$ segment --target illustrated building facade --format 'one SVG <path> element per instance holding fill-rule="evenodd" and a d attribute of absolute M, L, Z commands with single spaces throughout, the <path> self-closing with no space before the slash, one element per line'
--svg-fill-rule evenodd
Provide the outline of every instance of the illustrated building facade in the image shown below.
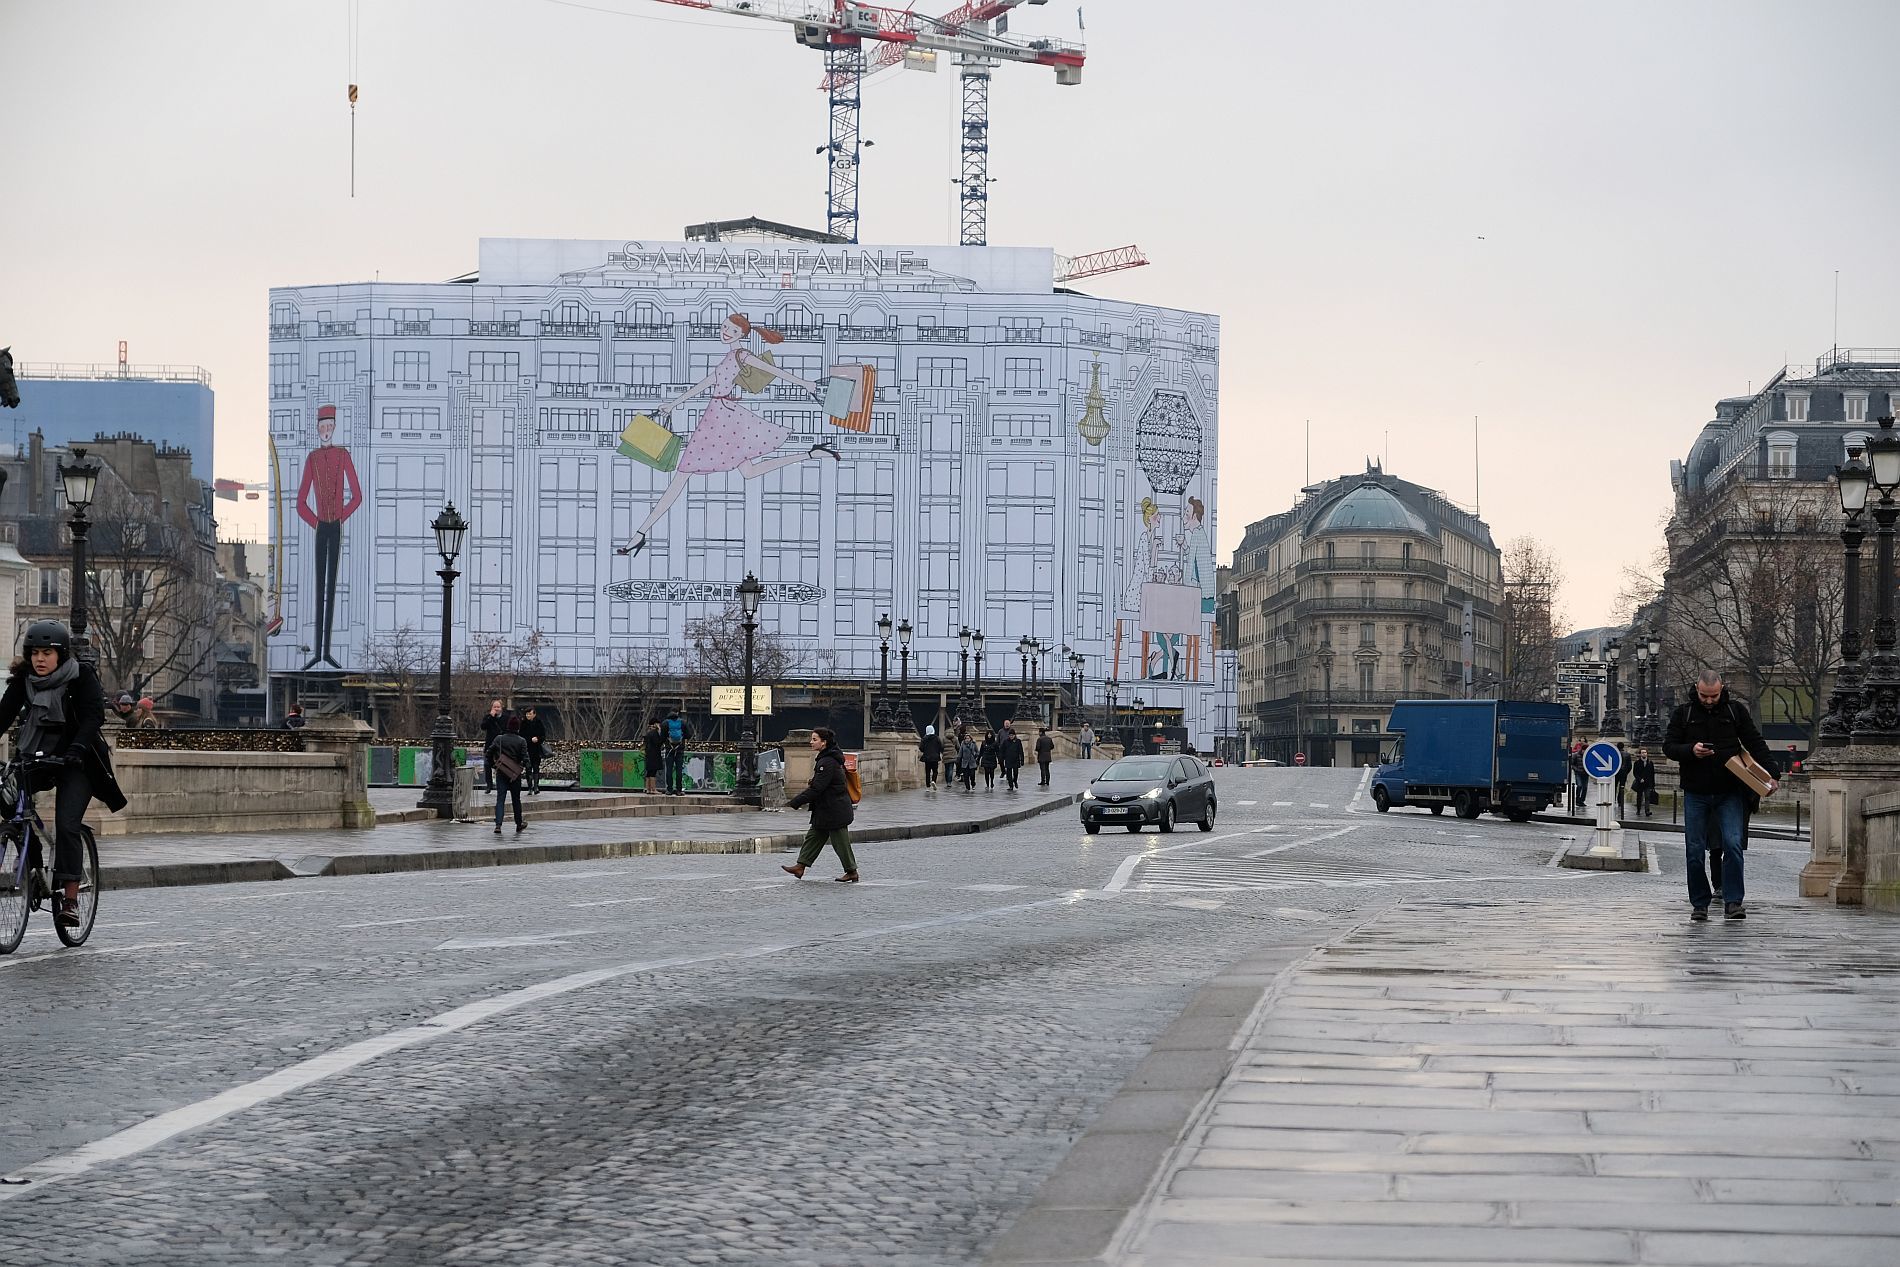
<path fill-rule="evenodd" d="M 1240 712 L 1248 721 L 1248 756 L 1292 763 L 1299 754 L 1314 765 L 1366 765 L 1378 761 L 1391 705 L 1399 699 L 1460 698 L 1492 694 L 1501 669 L 1502 562 L 1487 525 L 1434 491 L 1368 466 L 1367 471 L 1308 487 L 1295 507 L 1250 525 L 1233 559 Z"/>
<path fill-rule="evenodd" d="M 1106 677 L 1143 681 L 1154 706 L 1180 709 L 1192 737 L 1211 741 L 1219 689 L 1213 622 L 1219 322 L 1211 316 L 1056 291 L 1049 250 L 484 240 L 477 275 L 454 283 L 285 287 L 270 292 L 273 614 L 282 624 L 268 655 L 274 679 L 361 667 L 367 640 L 401 626 L 440 631 L 430 518 L 451 499 L 472 521 L 454 623 L 469 636 L 541 635 L 560 669 L 587 674 L 632 647 L 684 649 L 687 623 L 723 611 L 748 570 L 765 582 L 764 627 L 801 650 L 806 673 L 864 679 L 877 671 L 879 615 L 913 622 L 913 673 L 955 677 L 960 628 L 984 629 L 996 651 L 1027 634 L 1083 653 L 1092 702 Z M 341 520 L 334 610 L 319 613 L 314 535 L 299 517 L 305 463 L 325 445 L 317 424 L 322 411 L 362 488 L 361 510 Z"/>

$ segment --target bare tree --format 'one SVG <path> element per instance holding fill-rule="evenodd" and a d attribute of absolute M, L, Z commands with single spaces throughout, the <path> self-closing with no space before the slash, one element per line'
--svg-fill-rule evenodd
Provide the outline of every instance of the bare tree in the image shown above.
<path fill-rule="evenodd" d="M 745 654 L 744 613 L 735 599 L 720 614 L 700 617 L 686 623 L 686 644 L 690 652 L 683 688 L 689 700 L 688 713 L 705 720 L 710 715 L 710 685 L 741 685 L 745 675 Z M 797 645 L 760 626 L 753 634 L 753 680 L 756 685 L 768 684 L 791 675 L 799 660 Z"/>
<path fill-rule="evenodd" d="M 376 698 L 383 736 L 416 739 L 426 736 L 428 729 L 422 696 L 425 690 L 433 697 L 433 675 L 439 667 L 439 650 L 415 627 L 406 623 L 371 636 L 364 644 L 363 662 L 372 679 L 371 693 Z"/>
<path fill-rule="evenodd" d="M 148 509 L 144 500 L 116 486 L 102 486 L 92 511 L 90 566 L 87 576 L 88 628 L 108 690 L 160 697 L 198 678 L 214 655 L 222 595 L 214 552 L 205 547 L 192 530 Z"/>
<path fill-rule="evenodd" d="M 1669 579 L 1669 618 L 1665 653 L 1680 668 L 1705 665 L 1726 671 L 1761 713 L 1777 712 L 1807 729 L 1812 743 L 1840 642 L 1844 582 L 1835 527 L 1825 502 L 1826 488 L 1766 481 L 1746 486 L 1724 507 L 1729 513 L 1677 551 Z"/>
<path fill-rule="evenodd" d="M 493 699 L 510 700 L 523 679 L 542 680 L 549 664 L 551 652 L 547 639 L 538 629 L 516 636 L 501 634 L 471 634 L 453 679 L 451 691 L 458 733 L 474 734 Z"/>
<path fill-rule="evenodd" d="M 1500 691 L 1505 699 L 1534 699 L 1554 684 L 1559 641 L 1566 623 L 1561 604 L 1562 569 L 1549 547 L 1535 538 L 1521 535 L 1505 544 L 1502 561 L 1504 591 L 1503 678 Z"/>

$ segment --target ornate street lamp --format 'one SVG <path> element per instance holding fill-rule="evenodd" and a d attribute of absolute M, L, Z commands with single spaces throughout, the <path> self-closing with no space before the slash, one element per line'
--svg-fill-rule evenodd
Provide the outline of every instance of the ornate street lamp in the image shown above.
<path fill-rule="evenodd" d="M 1850 451 L 1847 462 L 1836 470 L 1839 498 L 1845 517 L 1840 535 L 1844 551 L 1844 600 L 1841 645 L 1842 661 L 1831 692 L 1827 714 L 1822 718 L 1819 729 L 1821 746 L 1834 747 L 1849 745 L 1860 704 L 1861 669 L 1860 586 L 1860 550 L 1865 534 L 1862 520 L 1872 483 L 1872 474 L 1857 448 Z"/>
<path fill-rule="evenodd" d="M 1034 639 L 1025 634 L 1020 638 L 1016 648 L 1021 662 L 1021 673 L 1018 698 L 1012 717 L 1017 720 L 1026 720 L 1034 718 L 1037 714 L 1030 695 L 1030 664 L 1037 645 Z"/>
<path fill-rule="evenodd" d="M 1604 739 L 1625 737 L 1625 730 L 1619 705 L 1618 688 L 1621 639 L 1610 639 L 1606 648 L 1608 664 L 1605 700 L 1605 710 L 1600 736 Z"/>
<path fill-rule="evenodd" d="M 973 662 L 973 701 L 976 712 L 984 725 L 988 725 L 987 712 L 982 700 L 982 671 L 984 656 L 985 636 L 980 629 L 972 634 Z"/>
<path fill-rule="evenodd" d="M 1115 714 L 1119 685 L 1115 678 L 1111 677 L 1105 680 L 1105 713 L 1104 736 L 1111 740 L 1115 733 Z"/>
<path fill-rule="evenodd" d="M 756 617 L 763 587 L 754 574 L 749 571 L 736 588 L 743 612 L 744 654 L 743 700 L 737 774 L 734 791 L 734 798 L 757 805 L 761 800 L 757 764 L 757 732 L 753 709 L 754 669 L 754 639 L 757 626 Z"/>
<path fill-rule="evenodd" d="M 908 733 L 914 733 L 914 715 L 911 710 L 908 694 L 908 661 L 913 633 L 913 628 L 907 618 L 899 623 L 897 630 L 900 647 L 900 697 L 902 712 L 902 729 Z"/>
<path fill-rule="evenodd" d="M 1336 658 L 1329 640 L 1322 643 L 1316 657 L 1323 671 L 1324 683 L 1324 699 L 1327 722 L 1327 728 L 1325 744 L 1327 759 L 1323 764 L 1330 767 L 1337 752 L 1335 733 L 1336 722 L 1333 716 L 1331 692 L 1331 672 Z"/>
<path fill-rule="evenodd" d="M 1083 718 L 1082 677 L 1086 661 L 1084 656 L 1078 651 L 1072 651 L 1068 658 L 1071 674 L 1071 721 L 1078 726 Z"/>
<path fill-rule="evenodd" d="M 1646 743 L 1651 720 L 1649 713 L 1648 666 L 1649 653 L 1646 641 L 1638 634 L 1635 650 L 1636 666 L 1631 695 L 1633 722 L 1630 728 L 1631 735 L 1639 744 Z"/>
<path fill-rule="evenodd" d="M 956 725 L 969 727 L 969 715 L 973 711 L 969 697 L 969 644 L 971 637 L 968 625 L 963 625 L 956 636 L 960 648 L 956 665 Z"/>
<path fill-rule="evenodd" d="M 1855 717 L 1851 742 L 1856 745 L 1889 746 L 1900 744 L 1900 663 L 1895 659 L 1896 629 L 1894 606 L 1894 546 L 1896 518 L 1900 518 L 1900 503 L 1896 503 L 1895 493 L 1900 491 L 1900 435 L 1894 434 L 1895 419 L 1891 414 L 1880 419 L 1880 433 L 1868 441 L 1867 448 L 1872 484 L 1882 495 L 1873 510 L 1877 534 L 1876 575 L 1876 611 L 1873 629 L 1873 653 L 1867 666 L 1860 693 L 1861 708 Z"/>
<path fill-rule="evenodd" d="M 888 687 L 888 669 L 891 635 L 894 627 L 889 614 L 885 612 L 880 618 L 876 626 L 880 640 L 880 680 L 879 695 L 872 717 L 872 730 L 879 732 L 887 732 L 897 729 L 897 724 L 893 715 Z"/>
<path fill-rule="evenodd" d="M 456 734 L 450 696 L 450 665 L 452 645 L 452 594 L 454 581 L 460 574 L 453 566 L 462 549 L 468 525 L 450 501 L 431 524 L 443 565 L 437 572 L 442 581 L 441 633 L 438 667 L 437 697 L 438 711 L 430 736 L 433 755 L 431 774 L 417 807 L 433 810 L 438 818 L 453 818 L 453 769 Z"/>
<path fill-rule="evenodd" d="M 1660 654 L 1662 649 L 1661 636 L 1653 630 L 1647 637 L 1647 647 L 1649 655 L 1649 684 L 1650 702 L 1649 711 L 1651 719 L 1648 742 L 1653 745 L 1660 744 L 1665 736 L 1666 724 L 1663 718 L 1664 699 L 1661 688 Z"/>
<path fill-rule="evenodd" d="M 96 459 L 88 459 L 84 448 L 73 448 L 71 463 L 57 463 L 57 472 L 71 513 L 72 557 L 72 599 L 70 629 L 74 654 L 96 669 L 97 655 L 86 636 L 87 622 L 86 589 L 87 565 L 87 536 L 90 524 L 86 513 L 94 499 L 101 465 Z"/>

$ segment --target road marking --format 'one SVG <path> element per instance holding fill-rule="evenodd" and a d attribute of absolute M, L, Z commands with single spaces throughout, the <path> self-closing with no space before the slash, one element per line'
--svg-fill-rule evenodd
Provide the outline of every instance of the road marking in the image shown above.
<path fill-rule="evenodd" d="M 414 917 L 346 924 L 337 927 L 348 930 L 448 921 L 472 918 L 471 914 L 453 914 L 427 917 Z"/>
<path fill-rule="evenodd" d="M 1237 804 L 1243 807 L 1247 807 L 1256 806 L 1259 802 L 1256 800 L 1242 800 L 1237 802 Z"/>
<path fill-rule="evenodd" d="M 1171 906 L 1201 910 L 1214 910 L 1222 908 L 1225 904 L 1224 900 L 1206 899 L 1193 899 L 1179 899 L 1166 904 Z"/>
<path fill-rule="evenodd" d="M 436 946 L 435 951 L 549 946 L 570 944 L 564 939 L 596 935 L 598 930 L 575 930 L 562 932 L 487 938 L 456 938 Z"/>
<path fill-rule="evenodd" d="M 223 903 L 305 896 L 324 897 L 340 896 L 333 892 L 328 892 L 313 888 L 290 887 L 277 891 L 218 897 L 211 899 L 214 903 Z"/>
<path fill-rule="evenodd" d="M 1144 859 L 1199 845 L 1207 845 L 1228 839 L 1273 831 L 1273 827 L 1261 827 L 1241 831 L 1208 836 L 1174 845 L 1155 848 L 1142 853 L 1130 855 L 1124 859 L 1103 891 L 1113 893 L 1122 891 L 1134 869 Z"/>
<path fill-rule="evenodd" d="M 155 920 L 146 920 L 110 924 L 97 922 L 94 926 L 94 931 L 150 926 L 160 922 Z M 57 935 L 53 929 L 30 931 L 26 933 L 25 937 L 53 937 Z"/>
<path fill-rule="evenodd" d="M 1072 904 L 1076 899 L 1066 895 L 1021 904 L 880 927 L 842 935 L 829 934 L 801 942 L 781 943 L 705 954 L 634 962 L 567 975 L 452 1009 L 410 1027 L 376 1036 L 298 1063 L 190 1105 L 164 1113 L 64 1154 L 24 1166 L 6 1177 L 14 1182 L 0 1188 L 0 1203 L 43 1190 L 52 1183 L 146 1151 L 180 1135 L 361 1066 L 381 1056 L 440 1038 L 515 1009 L 628 976 L 729 961 L 769 958 L 794 950 L 843 941 L 858 941 Z"/>
<path fill-rule="evenodd" d="M 1346 812 L 1356 814 L 1362 812 L 1358 807 L 1358 802 L 1366 798 L 1367 791 L 1373 771 L 1373 767 L 1369 765 L 1364 767 L 1360 781 L 1353 795 L 1346 808 Z M 1373 809 L 1376 813 L 1376 804 Z"/>
<path fill-rule="evenodd" d="M 70 949 L 52 950 L 39 954 L 24 956 L 12 956 L 0 961 L 0 969 L 22 966 L 46 960 L 83 954 L 88 957 L 179 947 L 193 944 L 187 941 L 170 941 L 95 948 L 89 945 Z"/>
<path fill-rule="evenodd" d="M 957 886 L 964 891 L 997 893 L 1015 891 L 1027 886 L 1003 884 L 978 884 L 974 885 Z"/>
<path fill-rule="evenodd" d="M 861 887 L 908 887 L 927 883 L 923 880 L 907 879 L 885 880 L 863 881 L 859 882 Z"/>
<path fill-rule="evenodd" d="M 572 903 L 568 905 L 572 909 L 600 907 L 643 902 L 656 901 L 657 897 L 645 896 Z"/>
<path fill-rule="evenodd" d="M 1294 803 L 1290 801 L 1275 801 L 1271 804 L 1275 807 L 1292 807 Z"/>
<path fill-rule="evenodd" d="M 1308 803 L 1307 808 L 1314 808 L 1329 809 L 1332 807 L 1327 803 Z"/>
<path fill-rule="evenodd" d="M 1357 825 L 1351 825 L 1302 840 L 1295 841 L 1243 855 L 1248 858 L 1257 858 L 1285 851 L 1303 845 L 1310 844 L 1338 837 L 1359 829 Z"/>

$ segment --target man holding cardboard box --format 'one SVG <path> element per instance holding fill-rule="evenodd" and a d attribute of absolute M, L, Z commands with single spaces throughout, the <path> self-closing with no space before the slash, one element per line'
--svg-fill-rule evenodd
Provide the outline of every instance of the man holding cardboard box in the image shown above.
<path fill-rule="evenodd" d="M 1663 747 L 1665 755 L 1679 763 L 1683 802 L 1688 881 L 1693 921 L 1706 921 L 1713 892 L 1704 866 L 1707 850 L 1719 850 L 1722 864 L 1720 869 L 1725 918 L 1745 919 L 1742 840 L 1745 820 L 1753 799 L 1771 794 L 1778 785 L 1767 771 L 1770 755 L 1761 733 L 1745 706 L 1729 698 L 1720 672 L 1704 669 L 1698 677 L 1694 698 L 1676 708 L 1671 717 Z"/>

